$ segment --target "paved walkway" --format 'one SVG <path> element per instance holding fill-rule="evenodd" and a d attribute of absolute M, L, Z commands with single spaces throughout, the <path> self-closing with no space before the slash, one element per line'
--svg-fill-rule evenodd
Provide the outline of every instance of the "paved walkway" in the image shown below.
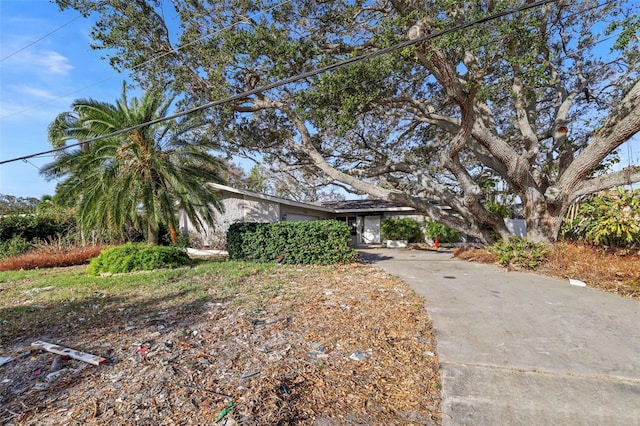
<path fill-rule="evenodd" d="M 407 282 L 415 291 L 424 297 L 436 332 L 438 354 L 441 365 L 443 425 L 640 425 L 640 302 L 593 289 L 571 286 L 567 282 L 527 273 L 507 272 L 497 267 L 454 260 L 449 252 L 372 249 L 360 251 L 364 257 Z"/>

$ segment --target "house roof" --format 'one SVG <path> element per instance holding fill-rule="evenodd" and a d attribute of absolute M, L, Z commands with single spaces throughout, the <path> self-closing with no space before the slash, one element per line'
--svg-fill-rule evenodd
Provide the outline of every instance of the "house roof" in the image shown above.
<path fill-rule="evenodd" d="M 256 192 L 242 189 L 239 189 L 215 183 L 209 183 L 213 188 L 219 191 L 224 191 L 269 201 L 279 203 L 285 205 L 308 209 L 313 209 L 319 211 L 331 213 L 335 213 L 334 209 L 330 207 L 327 207 L 316 204 L 306 203 L 290 200 Z"/>
<path fill-rule="evenodd" d="M 319 204 L 306 203 L 290 200 L 242 189 L 235 188 L 219 184 L 211 183 L 210 185 L 217 190 L 243 195 L 291 206 L 337 214 L 360 213 L 389 212 L 411 212 L 416 210 L 412 207 L 402 206 L 390 201 L 378 199 L 346 200 L 323 202 Z"/>
<path fill-rule="evenodd" d="M 322 205 L 333 209 L 335 213 L 349 213 L 395 211 L 415 211 L 415 209 L 407 206 L 401 206 L 395 203 L 386 200 L 376 199 L 365 199 L 361 200 L 353 200 L 335 201 L 323 202 Z"/>

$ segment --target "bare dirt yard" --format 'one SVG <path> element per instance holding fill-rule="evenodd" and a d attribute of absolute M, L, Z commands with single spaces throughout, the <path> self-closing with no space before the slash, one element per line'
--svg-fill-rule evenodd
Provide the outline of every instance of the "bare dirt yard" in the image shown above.
<path fill-rule="evenodd" d="M 440 390 L 435 338 L 422 300 L 403 283 L 373 267 L 359 264 L 332 267 L 257 265 L 234 262 L 203 262 L 192 268 L 108 277 L 87 277 L 82 267 L 0 273 L 0 365 L 0 409 L 0 425 L 285 425 L 289 424 L 318 425 L 435 425 L 440 424 Z M 106 363 L 98 366 L 31 347 L 33 341 L 46 341 L 106 358 Z"/>

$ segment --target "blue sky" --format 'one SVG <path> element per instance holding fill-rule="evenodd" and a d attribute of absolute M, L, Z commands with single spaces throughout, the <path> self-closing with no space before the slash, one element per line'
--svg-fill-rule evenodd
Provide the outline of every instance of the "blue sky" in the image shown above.
<path fill-rule="evenodd" d="M 75 19 L 80 15 L 74 11 L 60 12 L 56 5 L 46 0 L 0 0 L 0 58 L 5 58 L 59 27 L 66 25 L 42 40 L 0 62 L 0 161 L 51 149 L 47 137 L 47 127 L 57 114 L 68 110 L 73 100 L 80 98 L 92 98 L 109 102 L 114 101 L 118 98 L 125 75 L 118 73 L 110 67 L 107 61 L 101 59 L 101 52 L 90 49 L 91 21 L 83 18 Z M 53 160 L 48 156 L 0 165 L 0 193 L 25 197 L 38 197 L 55 192 L 56 181 L 47 182 L 39 173 L 39 168 Z M 640 144 L 637 135 L 634 143 L 622 146 L 623 166 L 628 164 L 626 156 L 630 146 L 634 164 L 640 163 Z"/>
<path fill-rule="evenodd" d="M 108 62 L 100 59 L 101 53 L 90 48 L 90 21 L 80 18 L 28 48 L 0 62 L 0 159 L 4 160 L 50 149 L 47 137 L 47 126 L 59 113 L 68 110 L 73 100 L 80 98 L 92 98 L 107 101 L 113 101 L 118 98 L 125 75 L 119 74 L 109 66 Z M 4 58 L 80 15 L 74 11 L 60 12 L 56 5 L 46 0 L 0 0 L 0 58 Z M 55 181 L 47 182 L 39 173 L 39 168 L 51 161 L 51 157 L 37 158 L 0 165 L 0 193 L 25 197 L 38 197 L 55 192 Z"/>

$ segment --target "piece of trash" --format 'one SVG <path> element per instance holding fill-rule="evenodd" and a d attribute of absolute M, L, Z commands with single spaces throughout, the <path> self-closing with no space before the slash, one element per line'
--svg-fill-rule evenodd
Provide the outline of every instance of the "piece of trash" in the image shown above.
<path fill-rule="evenodd" d="M 51 381 L 57 378 L 64 372 L 68 370 L 69 369 L 60 369 L 58 370 L 50 373 L 46 376 L 46 380 L 48 381 Z"/>
<path fill-rule="evenodd" d="M 431 351 L 426 351 L 424 354 L 427 356 L 431 357 L 435 356 L 435 353 Z"/>
<path fill-rule="evenodd" d="M 244 379 L 252 377 L 258 375 L 260 373 L 259 369 L 258 371 L 254 371 L 246 373 L 241 376 L 241 379 Z"/>
<path fill-rule="evenodd" d="M 569 284 L 572 285 L 581 287 L 585 287 L 588 285 L 584 282 L 576 279 L 569 279 Z"/>
<path fill-rule="evenodd" d="M 127 326 L 126 328 L 125 326 L 125 331 L 130 331 L 134 330 L 138 328 L 137 326 Z"/>
<path fill-rule="evenodd" d="M 42 370 L 41 369 L 37 369 L 32 372 L 32 376 L 39 376 L 42 372 Z"/>
<path fill-rule="evenodd" d="M 325 351 L 325 347 L 317 343 L 313 342 L 311 344 L 310 342 L 310 347 L 315 351 L 319 352 L 323 352 Z"/>
<path fill-rule="evenodd" d="M 290 394 L 290 391 L 286 385 L 283 385 L 282 384 L 281 389 L 284 395 L 285 394 Z"/>
<path fill-rule="evenodd" d="M 32 389 L 36 391 L 45 390 L 49 388 L 49 384 L 47 383 L 41 382 L 34 385 Z"/>
<path fill-rule="evenodd" d="M 2 380 L 2 382 L 0 383 L 4 384 L 9 383 L 13 380 L 7 378 L 7 379 Z"/>
<path fill-rule="evenodd" d="M 172 340 L 167 340 L 169 341 L 164 342 L 165 347 L 169 349 L 173 348 L 174 344 Z"/>
<path fill-rule="evenodd" d="M 95 365 L 101 365 L 106 363 L 107 359 L 100 357 L 87 353 L 42 341 L 36 341 L 31 344 L 31 346 L 39 349 L 43 349 L 50 352 L 60 355 L 65 355 L 71 358 L 89 363 Z"/>
<path fill-rule="evenodd" d="M 219 423 L 223 418 L 233 410 L 234 405 L 233 401 L 229 402 L 226 408 L 221 411 L 218 415 L 215 420 L 215 423 Z"/>
<path fill-rule="evenodd" d="M 50 370 L 51 372 L 55 372 L 63 368 L 63 360 L 62 356 L 56 356 L 53 360 L 51 364 Z"/>
<path fill-rule="evenodd" d="M 14 360 L 14 358 L 12 357 L 0 357 L 0 366 L 2 366 Z"/>
<path fill-rule="evenodd" d="M 373 353 L 372 349 L 369 349 L 365 350 L 357 350 L 352 353 L 349 358 L 356 361 L 361 361 L 367 359 L 371 357 Z"/>
<path fill-rule="evenodd" d="M 146 347 L 140 347 L 136 352 L 136 359 L 139 363 L 140 362 L 147 358 L 148 352 L 148 348 Z"/>

